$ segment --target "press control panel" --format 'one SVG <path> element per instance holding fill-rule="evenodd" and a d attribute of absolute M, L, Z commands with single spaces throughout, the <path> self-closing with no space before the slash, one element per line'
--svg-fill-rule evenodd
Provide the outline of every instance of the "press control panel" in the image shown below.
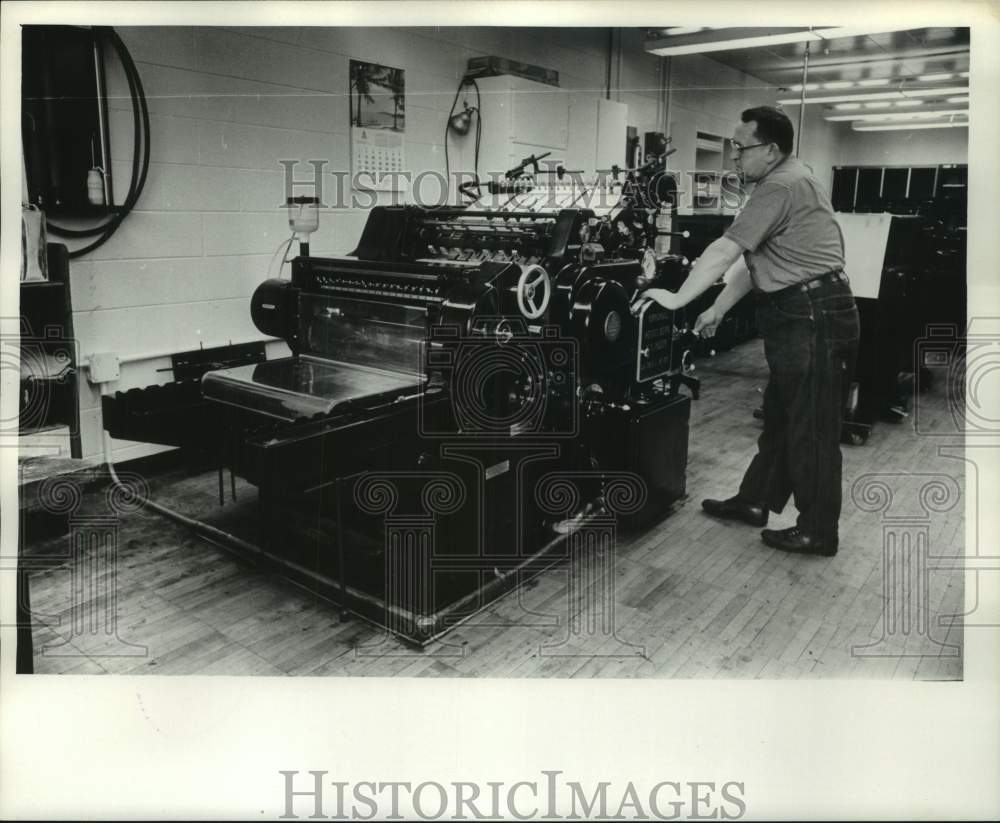
<path fill-rule="evenodd" d="M 638 332 L 639 345 L 636 356 L 636 380 L 640 382 L 649 381 L 663 376 L 671 371 L 673 355 L 673 345 L 676 334 L 674 323 L 674 313 L 651 301 L 640 307 L 638 319 L 639 323 Z"/>

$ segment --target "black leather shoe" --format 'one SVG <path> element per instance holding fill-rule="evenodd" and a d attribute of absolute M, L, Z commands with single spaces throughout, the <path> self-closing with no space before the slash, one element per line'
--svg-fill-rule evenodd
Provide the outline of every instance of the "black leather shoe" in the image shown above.
<path fill-rule="evenodd" d="M 761 533 L 761 538 L 766 545 L 779 550 L 788 552 L 829 557 L 836 555 L 838 548 L 836 539 L 823 541 L 806 534 L 797 527 L 792 527 L 787 529 L 779 530 L 764 529 Z"/>
<path fill-rule="evenodd" d="M 767 509 L 743 500 L 738 497 L 733 497 L 722 501 L 710 499 L 702 500 L 702 507 L 710 515 L 719 518 L 737 520 L 759 527 L 767 525 L 768 513 Z"/>

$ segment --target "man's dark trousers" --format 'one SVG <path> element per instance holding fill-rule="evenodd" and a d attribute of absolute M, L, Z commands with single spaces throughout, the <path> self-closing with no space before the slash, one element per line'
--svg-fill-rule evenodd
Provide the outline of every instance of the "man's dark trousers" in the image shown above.
<path fill-rule="evenodd" d="M 780 513 L 792 494 L 799 513 L 797 526 L 812 537 L 836 544 L 841 503 L 842 463 L 840 440 L 844 402 L 853 377 L 859 337 L 859 317 L 848 282 L 825 277 L 814 288 L 796 288 L 758 297 L 757 316 L 770 374 L 763 401 L 764 429 L 758 441 L 758 452 L 744 475 L 739 492 L 740 498 Z"/>

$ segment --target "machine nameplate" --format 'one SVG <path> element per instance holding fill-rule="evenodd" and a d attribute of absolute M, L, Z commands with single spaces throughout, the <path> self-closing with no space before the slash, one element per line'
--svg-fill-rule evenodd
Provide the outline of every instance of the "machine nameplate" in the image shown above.
<path fill-rule="evenodd" d="M 639 318 L 638 338 L 639 342 L 636 355 L 636 381 L 644 382 L 663 376 L 671 371 L 674 333 L 674 313 L 654 303 L 644 306 Z"/>

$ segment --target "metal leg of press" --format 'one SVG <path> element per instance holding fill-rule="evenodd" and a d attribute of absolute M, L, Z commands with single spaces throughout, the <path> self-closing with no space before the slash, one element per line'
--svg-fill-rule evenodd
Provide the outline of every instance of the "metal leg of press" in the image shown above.
<path fill-rule="evenodd" d="M 19 558 L 17 571 L 16 588 L 17 607 L 16 612 L 16 674 L 30 674 L 34 673 L 33 664 L 33 646 L 30 595 L 30 583 L 27 572 Z"/>
<path fill-rule="evenodd" d="M 670 393 L 676 393 L 680 385 L 686 386 L 691 392 L 693 399 L 697 400 L 700 396 L 700 379 L 684 373 L 677 373 L 670 376 Z"/>
<path fill-rule="evenodd" d="M 219 504 L 220 507 L 224 506 L 225 499 L 224 486 L 224 471 L 226 459 L 227 438 L 223 435 L 219 440 L 218 490 Z M 231 429 L 231 421 L 227 414 L 224 419 L 227 424 L 226 429 Z"/>
<path fill-rule="evenodd" d="M 341 500 L 341 479 L 337 478 L 335 482 L 336 535 L 338 559 L 338 574 L 340 594 L 340 622 L 346 622 L 349 618 L 346 596 L 346 575 Z"/>
<path fill-rule="evenodd" d="M 233 425 L 229 426 L 229 442 L 230 454 L 229 467 L 231 498 L 234 503 L 237 500 L 235 475 L 234 467 L 239 451 L 239 428 L 234 420 Z"/>
<path fill-rule="evenodd" d="M 260 507 L 259 515 L 262 521 L 263 529 L 263 544 L 266 551 L 274 551 L 274 529 L 273 504 L 272 495 L 268 486 L 263 483 L 259 488 L 258 495 Z"/>

